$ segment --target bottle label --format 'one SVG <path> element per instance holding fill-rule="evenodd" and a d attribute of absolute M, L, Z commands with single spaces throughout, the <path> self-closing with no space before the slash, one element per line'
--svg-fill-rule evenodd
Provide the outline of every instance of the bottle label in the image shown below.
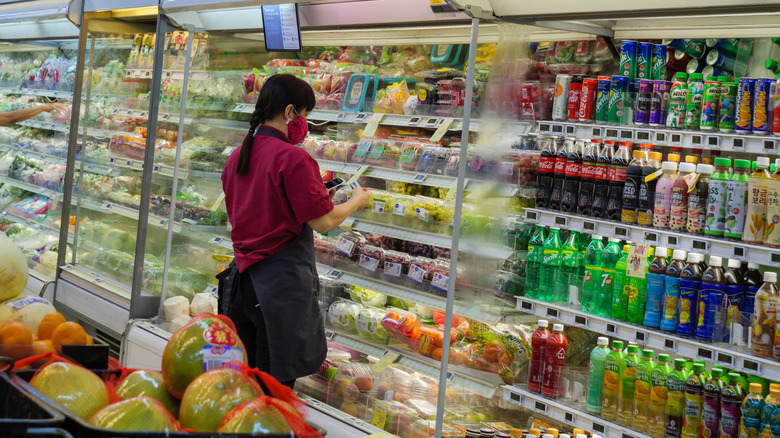
<path fill-rule="evenodd" d="M 581 175 L 582 179 L 595 179 L 597 175 L 597 171 L 598 167 L 592 162 L 584 162 L 582 166 Z"/>
<path fill-rule="evenodd" d="M 556 157 L 554 164 L 554 173 L 559 174 L 565 174 L 565 171 L 567 160 L 568 159 L 564 158 Z"/>
<path fill-rule="evenodd" d="M 723 233 L 725 224 L 726 212 L 728 196 L 728 181 L 722 180 L 711 180 L 709 185 L 706 216 L 705 223 L 705 233 L 710 234 L 719 235 Z"/>
<path fill-rule="evenodd" d="M 611 166 L 610 169 L 612 171 L 610 175 L 610 182 L 625 182 L 626 178 L 627 170 L 627 166 L 617 165 L 615 166 Z"/>
<path fill-rule="evenodd" d="M 736 237 L 741 238 L 744 228 L 747 203 L 747 192 L 748 184 L 744 181 L 729 180 L 727 187 L 727 204 L 726 215 L 724 225 L 724 235 L 731 237 Z"/>
<path fill-rule="evenodd" d="M 723 333 L 726 327 L 721 320 L 721 310 L 726 288 L 726 285 L 703 284 L 698 299 L 698 315 L 696 327 L 696 337 L 700 339 L 718 341 L 722 340 Z"/>
<path fill-rule="evenodd" d="M 660 274 L 648 273 L 647 294 L 647 299 L 644 324 L 653 327 L 658 327 L 660 322 L 665 283 L 665 276 Z"/>
<path fill-rule="evenodd" d="M 665 287 L 662 305 L 663 311 L 662 315 L 661 328 L 665 330 L 676 330 L 677 318 L 677 305 L 679 297 L 679 286 L 680 280 L 679 278 L 667 276 L 665 280 Z"/>
<path fill-rule="evenodd" d="M 566 165 L 565 172 L 566 177 L 580 177 L 582 167 L 580 162 L 571 160 L 569 160 Z"/>
<path fill-rule="evenodd" d="M 715 438 L 718 436 L 720 407 L 719 394 L 715 392 L 714 398 L 707 396 L 703 397 L 702 418 L 702 436 Z"/>
<path fill-rule="evenodd" d="M 721 403 L 720 418 L 720 424 L 721 438 L 739 438 L 740 434 L 739 426 L 739 420 L 741 417 L 740 406 L 730 403 L 724 402 Z"/>
<path fill-rule="evenodd" d="M 762 179 L 755 181 L 751 181 L 748 186 L 748 204 L 746 214 L 746 225 L 744 230 L 743 241 L 763 243 L 767 218 L 767 197 L 768 179 Z"/>
<path fill-rule="evenodd" d="M 555 158 L 548 156 L 541 156 L 540 159 L 538 169 L 539 172 L 548 173 L 553 173 L 555 165 Z"/>
<path fill-rule="evenodd" d="M 677 333 L 681 335 L 690 336 L 694 335 L 697 319 L 697 299 L 701 284 L 701 281 L 696 281 L 681 279 L 679 284 L 680 294 L 678 309 L 678 313 L 679 321 L 677 327 Z"/>
<path fill-rule="evenodd" d="M 687 214 L 688 198 L 687 185 L 676 182 L 675 183 L 672 189 L 670 211 L 669 227 L 673 230 L 683 230 L 685 227 L 685 222 Z"/>
<path fill-rule="evenodd" d="M 755 352 L 759 349 L 768 353 L 764 355 L 771 355 L 773 346 L 774 338 L 773 333 L 775 333 L 778 297 L 769 295 L 764 299 L 755 299 L 754 305 L 755 307 L 752 318 L 752 335 L 753 351 Z"/>
<path fill-rule="evenodd" d="M 769 181 L 767 193 L 766 231 L 765 232 L 765 243 L 771 245 L 780 246 L 780 179 L 773 178 Z"/>
<path fill-rule="evenodd" d="M 686 231 L 693 233 L 703 233 L 707 204 L 707 199 L 709 190 L 706 184 L 699 184 L 699 186 L 689 195 L 687 216 Z"/>
<path fill-rule="evenodd" d="M 596 179 L 604 181 L 604 180 L 608 180 L 608 166 L 605 164 L 599 164 L 596 166 L 595 175 Z"/>
<path fill-rule="evenodd" d="M 666 180 L 662 180 L 658 183 L 655 196 L 653 222 L 653 226 L 657 228 L 667 228 L 669 220 L 670 210 L 672 202 L 672 186 L 670 181 Z"/>
<path fill-rule="evenodd" d="M 698 437 L 700 436 L 700 431 L 702 408 L 703 403 L 701 390 L 700 388 L 692 389 L 689 387 L 685 393 L 683 429 L 683 436 Z"/>

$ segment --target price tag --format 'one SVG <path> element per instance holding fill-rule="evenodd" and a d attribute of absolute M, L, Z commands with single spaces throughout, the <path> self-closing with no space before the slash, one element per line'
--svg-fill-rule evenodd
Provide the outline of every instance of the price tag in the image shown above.
<path fill-rule="evenodd" d="M 606 131 L 605 137 L 609 140 L 616 140 L 618 139 L 619 131 L 616 129 L 611 128 L 607 128 Z"/>
<path fill-rule="evenodd" d="M 376 401 L 374 408 L 374 413 L 371 425 L 380 429 L 384 429 L 387 418 L 387 413 L 388 409 L 386 404 L 382 402 Z"/>
<path fill-rule="evenodd" d="M 679 238 L 676 236 L 670 235 L 668 236 L 667 237 L 667 247 L 675 248 L 679 247 Z"/>
<path fill-rule="evenodd" d="M 598 228 L 598 223 L 589 221 L 583 221 L 583 231 L 589 232 L 590 234 L 594 234 L 597 232 Z"/>
<path fill-rule="evenodd" d="M 589 324 L 589 318 L 583 315 L 574 315 L 574 324 L 580 326 L 584 328 L 587 328 Z"/>
<path fill-rule="evenodd" d="M 128 116 L 132 115 L 133 111 L 131 110 L 127 110 L 126 113 L 127 117 Z"/>
<path fill-rule="evenodd" d="M 521 394 L 513 392 L 509 392 L 509 401 L 510 401 L 518 405 L 522 406 L 522 404 L 523 398 Z"/>
<path fill-rule="evenodd" d="M 576 424 L 576 417 L 573 413 L 566 411 L 564 411 L 564 421 L 567 423 L 572 424 Z"/>
<path fill-rule="evenodd" d="M 742 362 L 742 369 L 751 374 L 761 374 L 762 364 L 759 362 L 750 359 L 744 358 Z"/>
<path fill-rule="evenodd" d="M 398 352 L 387 350 L 383 356 L 376 363 L 371 366 L 372 370 L 377 373 L 380 373 L 386 369 L 390 365 L 396 361 L 400 355 Z"/>
<path fill-rule="evenodd" d="M 551 132 L 551 125 L 548 123 L 539 123 L 538 127 L 539 126 L 538 130 L 539 134 L 550 134 Z"/>
<path fill-rule="evenodd" d="M 747 248 L 739 246 L 733 246 L 732 249 L 732 255 L 734 258 L 743 259 L 747 259 L 748 255 L 748 251 Z"/>
<path fill-rule="evenodd" d="M 775 140 L 764 139 L 763 142 L 763 151 L 767 153 L 773 153 L 776 151 L 777 147 L 777 141 Z"/>
<path fill-rule="evenodd" d="M 98 277 L 96 277 L 92 279 L 91 282 L 95 284 L 98 284 L 102 282 L 102 279 Z"/>
<path fill-rule="evenodd" d="M 534 410 L 543 414 L 547 414 L 548 408 L 547 404 L 541 401 L 535 401 L 534 404 Z"/>
<path fill-rule="evenodd" d="M 745 149 L 745 138 L 733 137 L 732 139 L 732 143 L 731 145 L 733 150 L 740 151 L 746 150 Z"/>
<path fill-rule="evenodd" d="M 780 253 L 776 253 L 772 252 L 771 254 L 770 252 L 770 260 L 772 264 L 776 266 L 780 266 Z"/>
<path fill-rule="evenodd" d="M 632 130 L 621 130 L 620 133 L 620 140 L 625 141 L 632 141 L 634 140 L 635 132 Z"/>
<path fill-rule="evenodd" d="M 518 306 L 519 310 L 529 313 L 533 314 L 535 310 L 535 303 L 528 301 L 524 300 L 520 300 L 522 301 L 519 301 Z"/>
<path fill-rule="evenodd" d="M 702 144 L 703 140 L 701 135 L 692 135 L 691 138 L 691 145 L 694 147 L 700 147 Z"/>
<path fill-rule="evenodd" d="M 648 131 L 636 131 L 636 140 L 640 142 L 649 142 L 651 138 L 651 133 Z"/>
<path fill-rule="evenodd" d="M 564 132 L 564 125 L 556 124 L 554 124 L 551 126 L 552 130 L 552 134 L 555 135 L 562 135 Z"/>
<path fill-rule="evenodd" d="M 413 178 L 413 180 L 411 180 L 415 183 L 422 183 L 427 179 L 427 175 L 425 174 L 416 174 Z"/>
<path fill-rule="evenodd" d="M 639 344 L 646 344 L 647 342 L 647 333 L 642 331 L 636 331 L 635 334 L 635 342 Z"/>
<path fill-rule="evenodd" d="M 681 146 L 682 144 L 682 134 L 678 133 L 672 133 L 670 136 L 669 144 L 673 146 Z"/>
<path fill-rule="evenodd" d="M 720 147 L 720 136 L 708 136 L 707 139 L 707 145 L 712 148 L 719 149 Z"/>
<path fill-rule="evenodd" d="M 336 119 L 337 121 L 341 121 L 345 119 L 346 113 L 344 112 L 339 112 L 337 115 Z"/>
<path fill-rule="evenodd" d="M 326 277 L 329 278 L 334 279 L 338 279 L 342 277 L 344 272 L 336 270 L 332 270 L 326 274 Z"/>
<path fill-rule="evenodd" d="M 385 213 L 386 208 L 386 204 L 385 201 L 381 200 L 374 200 L 372 204 L 372 211 L 376 213 Z"/>
<path fill-rule="evenodd" d="M 614 229 L 614 234 L 619 237 L 623 237 L 628 238 L 630 235 L 630 229 L 623 227 L 615 226 Z"/>
<path fill-rule="evenodd" d="M 606 332 L 610 334 L 617 335 L 618 331 L 618 327 L 615 324 L 611 323 L 607 323 L 606 326 Z"/>
<path fill-rule="evenodd" d="M 664 350 L 672 352 L 676 352 L 677 347 L 676 342 L 675 340 L 671 339 L 665 339 L 663 349 L 664 347 Z"/>
<path fill-rule="evenodd" d="M 335 338 L 335 334 L 334 332 L 330 330 L 326 330 L 325 334 L 327 340 L 332 340 Z"/>
<path fill-rule="evenodd" d="M 528 210 L 526 210 L 526 221 L 529 222 L 538 222 L 538 214 L 539 213 Z"/>
<path fill-rule="evenodd" d="M 368 122 L 362 134 L 363 137 L 373 137 L 380 123 L 384 117 L 384 113 L 375 113 Z"/>
<path fill-rule="evenodd" d="M 110 203 L 104 203 L 103 205 L 103 209 L 107 210 L 111 210 L 113 207 L 114 206 Z"/>
<path fill-rule="evenodd" d="M 602 129 L 597 127 L 593 127 L 592 129 L 591 136 L 594 139 L 600 139 L 602 136 Z"/>
<path fill-rule="evenodd" d="M 577 126 L 575 125 L 567 125 L 566 124 L 565 129 L 566 136 L 575 137 L 576 137 L 577 130 Z"/>
<path fill-rule="evenodd" d="M 454 121 L 454 118 L 444 118 L 439 126 L 430 139 L 433 142 L 437 142 L 441 140 L 448 130 Z"/>
<path fill-rule="evenodd" d="M 652 243 L 657 243 L 658 241 L 658 235 L 657 233 L 645 231 L 644 234 L 645 241 Z"/>
<path fill-rule="evenodd" d="M 692 239 L 692 248 L 696 250 L 704 252 L 708 252 L 709 248 L 709 242 L 707 241 L 700 240 L 696 239 Z"/>
<path fill-rule="evenodd" d="M 725 353 L 719 352 L 717 352 L 717 356 L 716 361 L 722 364 L 727 366 L 729 368 L 733 368 L 734 364 L 734 357 L 731 355 Z"/>
<path fill-rule="evenodd" d="M 164 114 L 161 116 L 161 120 L 166 121 L 170 118 L 170 114 Z"/>
<path fill-rule="evenodd" d="M 568 228 L 569 222 L 569 221 L 568 217 L 560 216 L 555 216 L 554 219 L 555 225 L 562 228 Z"/>
<path fill-rule="evenodd" d="M 420 117 L 411 117 L 408 122 L 409 126 L 415 126 L 419 124 L 421 119 Z"/>
<path fill-rule="evenodd" d="M 655 135 L 655 143 L 658 144 L 662 144 L 666 142 L 666 133 L 662 132 L 656 132 Z"/>
<path fill-rule="evenodd" d="M 560 311 L 557 309 L 548 307 L 546 311 L 546 315 L 551 318 L 556 320 L 560 319 Z"/>
<path fill-rule="evenodd" d="M 355 120 L 357 122 L 363 122 L 368 115 L 367 113 L 358 113 Z"/>

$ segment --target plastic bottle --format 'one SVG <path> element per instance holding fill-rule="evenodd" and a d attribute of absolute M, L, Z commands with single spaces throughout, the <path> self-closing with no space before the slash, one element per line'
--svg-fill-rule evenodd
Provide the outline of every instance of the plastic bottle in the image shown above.
<path fill-rule="evenodd" d="M 627 168 L 631 158 L 631 148 L 632 144 L 627 142 L 620 142 L 611 163 L 610 170 L 609 192 L 607 201 L 606 218 L 613 220 L 621 220 L 622 208 Z"/>
<path fill-rule="evenodd" d="M 702 102 L 704 91 L 704 86 L 703 75 L 700 73 L 692 73 L 689 78 L 687 90 L 685 128 L 688 129 L 699 129 L 701 117 Z"/>
<path fill-rule="evenodd" d="M 689 374 L 685 368 L 685 359 L 674 359 L 674 369 L 669 375 L 667 382 L 668 394 L 666 415 L 667 415 L 665 434 L 666 437 L 680 437 L 682 433 L 683 420 L 685 409 L 685 393 L 686 391 L 685 384 Z"/>
<path fill-rule="evenodd" d="M 601 256 L 604 249 L 603 242 L 603 237 L 600 235 L 593 235 L 590 242 L 585 251 L 583 258 L 583 263 L 585 268 L 585 272 L 583 290 L 583 294 L 581 302 L 582 310 L 591 313 L 596 313 L 596 304 L 598 296 L 598 291 L 602 286 L 602 275 Z"/>
<path fill-rule="evenodd" d="M 697 300 L 701 286 L 701 280 L 703 271 L 700 264 L 703 255 L 696 253 L 689 253 L 686 265 L 680 275 L 680 297 L 678 307 L 678 315 L 677 334 L 686 337 L 691 337 L 695 334 L 695 330 L 697 321 Z"/>
<path fill-rule="evenodd" d="M 685 404 L 683 420 L 683 428 L 681 438 L 699 438 L 701 433 L 702 414 L 703 406 L 703 391 L 706 381 L 704 375 L 704 365 L 696 363 L 693 366 L 693 373 L 687 379 L 685 385 Z"/>
<path fill-rule="evenodd" d="M 777 166 L 780 164 L 780 157 L 774 162 L 776 170 L 767 184 L 767 201 L 766 224 L 765 237 L 764 241 L 766 245 L 774 247 L 780 247 L 780 167 Z"/>
<path fill-rule="evenodd" d="M 662 176 L 658 179 L 656 187 L 654 203 L 653 226 L 662 229 L 669 228 L 670 215 L 672 199 L 672 191 L 676 178 L 677 164 L 670 161 L 666 161 L 662 163 Z"/>
<path fill-rule="evenodd" d="M 653 223 L 653 213 L 655 201 L 655 195 L 656 187 L 660 173 L 656 173 L 661 169 L 661 162 L 662 154 L 659 152 L 652 151 L 648 153 L 648 158 L 642 170 L 642 176 L 640 183 L 638 206 L 637 223 L 641 225 L 651 226 Z"/>
<path fill-rule="evenodd" d="M 721 318 L 721 311 L 726 289 L 726 282 L 724 273 L 722 269 L 722 258 L 717 256 L 710 256 L 710 265 L 703 273 L 701 279 L 701 287 L 698 299 L 698 315 L 695 333 L 696 338 L 706 342 L 721 341 L 723 338 L 722 325 L 717 324 Z"/>
<path fill-rule="evenodd" d="M 617 422 L 622 425 L 630 426 L 634 410 L 634 399 L 636 387 L 636 368 L 639 362 L 637 355 L 639 348 L 635 345 L 628 345 L 627 354 L 621 361 L 620 366 L 620 386 L 618 400 Z"/>
<path fill-rule="evenodd" d="M 670 104 L 666 122 L 666 126 L 673 128 L 681 128 L 685 127 L 687 95 L 688 90 L 687 79 L 687 74 L 684 72 L 677 72 L 674 78 L 674 81 L 670 90 Z"/>
<path fill-rule="evenodd" d="M 595 139 L 585 144 L 582 167 L 579 192 L 578 196 L 577 213 L 586 216 L 590 216 L 593 202 L 594 191 L 595 187 L 598 170 L 597 162 L 600 150 L 601 141 Z"/>
<path fill-rule="evenodd" d="M 707 164 L 698 164 L 696 170 L 698 177 L 694 190 L 689 193 L 688 198 L 688 210 L 687 215 L 686 230 L 691 233 L 700 234 L 704 233 L 707 210 L 707 204 L 709 193 L 710 178 L 714 170 L 714 166 Z"/>
<path fill-rule="evenodd" d="M 761 413 L 765 403 L 762 393 L 763 387 L 758 383 L 750 383 L 749 388 L 749 392 L 742 403 L 742 411 L 741 436 L 744 438 L 758 438 L 761 433 Z"/>
<path fill-rule="evenodd" d="M 709 191 L 709 195 L 707 201 L 707 210 L 705 224 L 705 235 L 722 236 L 724 231 L 725 223 L 725 219 L 727 215 L 728 187 L 728 182 L 730 178 L 730 172 L 731 160 L 726 158 L 718 158 L 714 159 L 715 167 L 715 171 L 710 178 Z"/>
<path fill-rule="evenodd" d="M 671 199 L 669 225 L 670 229 L 680 231 L 686 228 L 688 204 L 689 184 L 693 178 L 696 167 L 693 163 L 684 162 L 686 163 L 680 163 L 678 176 L 673 185 Z"/>
<path fill-rule="evenodd" d="M 742 324 L 741 312 L 742 304 L 744 297 L 745 289 L 743 276 L 739 271 L 740 261 L 736 259 L 730 259 L 728 263 L 728 268 L 724 273 L 724 278 L 726 283 L 724 305 L 721 311 L 721 322 L 715 322 L 718 324 L 723 323 L 723 328 L 720 330 L 723 334 L 723 342 L 730 342 L 731 327 L 733 323 Z"/>
<path fill-rule="evenodd" d="M 655 257 L 648 266 L 647 289 L 647 297 L 643 325 L 654 328 L 659 328 L 662 314 L 662 307 L 664 292 L 666 271 L 669 265 L 667 258 L 668 252 L 667 248 L 658 246 L 655 250 Z"/>
<path fill-rule="evenodd" d="M 540 270 L 539 295 L 539 299 L 546 301 L 552 301 L 556 287 L 559 281 L 558 275 L 561 265 L 561 258 L 562 246 L 560 236 L 560 229 L 556 227 L 551 227 L 550 232 L 544 244 L 543 251 L 543 258 Z"/>
<path fill-rule="evenodd" d="M 750 161 L 738 159 L 734 161 L 734 172 L 729 179 L 727 187 L 727 214 L 724 225 L 724 236 L 729 238 L 738 239 L 742 239 L 745 222 L 747 205 L 747 196 L 750 167 Z"/>
<path fill-rule="evenodd" d="M 777 278 L 777 273 L 770 271 L 764 273 L 764 283 L 758 290 L 755 296 L 755 304 L 752 319 L 752 353 L 759 356 L 772 356 L 773 352 L 773 345 L 776 323 L 777 302 L 780 297 L 780 292 L 776 286 Z"/>
<path fill-rule="evenodd" d="M 715 437 L 719 436 L 721 401 L 721 393 L 725 385 L 722 379 L 722 370 L 718 368 L 713 368 L 711 372 L 711 377 L 706 383 L 703 389 L 702 427 L 702 436 Z"/>
<path fill-rule="evenodd" d="M 556 295 L 552 301 L 569 302 L 574 302 L 571 297 L 575 300 L 579 298 L 583 283 L 581 264 L 581 253 L 579 249 L 579 233 L 572 230 L 563 246 L 561 261 L 560 279 L 559 284 L 554 288 Z"/>
<path fill-rule="evenodd" d="M 633 429 L 641 431 L 647 431 L 650 412 L 650 398 L 653 384 L 652 379 L 652 373 L 656 365 L 654 359 L 654 351 L 646 349 L 642 351 L 642 356 L 641 360 L 636 367 L 636 384 L 634 402 L 634 410 L 631 422 Z"/>
<path fill-rule="evenodd" d="M 601 287 L 597 290 L 596 309 L 597 314 L 603 316 L 610 317 L 612 312 L 612 304 L 614 285 L 616 274 L 615 267 L 622 254 L 618 239 L 610 238 L 608 243 L 602 252 L 601 256 L 602 280 Z"/>
<path fill-rule="evenodd" d="M 744 274 L 745 293 L 744 295 L 741 309 L 745 318 L 752 321 L 752 317 L 755 309 L 755 297 L 758 290 L 763 284 L 763 277 L 759 271 L 759 264 L 751 262 L 747 264 L 747 270 Z"/>
<path fill-rule="evenodd" d="M 546 357 L 544 378 L 542 388 L 542 394 L 547 397 L 560 398 L 566 396 L 566 386 L 563 384 L 562 377 L 566 361 L 566 354 L 568 347 L 568 341 L 563 332 L 563 324 L 554 324 L 552 334 L 546 339 L 545 356 Z"/>
<path fill-rule="evenodd" d="M 774 387 L 776 388 L 770 388 L 770 394 L 766 399 L 761 411 L 761 438 L 776 438 L 780 436 L 780 388 Z"/>
<path fill-rule="evenodd" d="M 685 262 L 686 254 L 684 250 L 673 250 L 673 261 L 667 269 L 666 273 L 664 295 L 662 305 L 662 318 L 660 324 L 660 328 L 665 331 L 676 332 L 678 319 L 678 309 L 680 293 L 680 275 L 686 264 Z"/>
<path fill-rule="evenodd" d="M 540 272 L 543 259 L 543 247 L 545 239 L 545 230 L 543 225 L 536 225 L 534 233 L 531 238 L 528 245 L 528 253 L 526 265 L 526 278 L 524 287 L 525 295 L 531 298 L 539 298 L 539 290 Z"/>
<path fill-rule="evenodd" d="M 597 341 L 597 345 L 592 351 L 590 355 L 590 369 L 587 404 L 586 408 L 588 412 L 598 414 L 601 412 L 602 400 L 602 393 L 604 385 L 604 375 L 606 358 L 610 351 L 608 347 L 609 338 L 603 337 L 599 337 Z"/>
<path fill-rule="evenodd" d="M 651 375 L 651 384 L 648 425 L 647 431 L 651 436 L 659 438 L 663 437 L 666 420 L 666 413 L 668 394 L 667 383 L 668 377 L 672 370 L 670 363 L 669 365 L 670 358 L 668 354 L 658 354 L 658 364 L 653 369 Z"/>
<path fill-rule="evenodd" d="M 597 160 L 597 176 L 595 184 L 591 215 L 596 218 L 605 218 L 609 191 L 610 179 L 609 179 L 611 172 L 610 167 L 614 153 L 614 141 L 605 141 Z"/>
<path fill-rule="evenodd" d="M 541 393 L 544 374 L 546 341 L 550 334 L 547 329 L 548 325 L 548 321 L 544 320 L 539 320 L 537 329 L 533 334 L 531 340 L 532 355 L 529 373 L 529 380 L 528 387 L 530 391 L 537 393 Z"/>
<path fill-rule="evenodd" d="M 554 210 L 560 210 L 563 197 L 563 193 L 565 180 L 565 172 L 568 155 L 568 150 L 567 146 L 571 141 L 560 142 L 559 139 L 554 140 L 558 145 L 556 152 L 554 164 L 553 180 L 548 208 Z"/>
<path fill-rule="evenodd" d="M 607 356 L 605 362 L 605 368 L 601 417 L 611 421 L 617 418 L 618 399 L 620 391 L 621 374 L 620 367 L 624 356 L 623 349 L 624 345 L 622 341 L 612 341 L 612 350 Z"/>
<path fill-rule="evenodd" d="M 581 179 L 582 166 L 584 151 L 584 145 L 582 141 L 578 140 L 569 143 L 569 148 L 567 152 L 567 161 L 565 171 L 565 179 L 561 204 L 561 212 L 576 212 L 579 195 L 578 195 Z"/>
<path fill-rule="evenodd" d="M 769 183 L 772 177 L 768 170 L 770 160 L 766 157 L 758 157 L 756 163 L 758 168 L 749 176 L 748 189 L 747 210 L 742 239 L 746 242 L 759 244 L 763 243 L 766 229 L 767 213 L 767 200 Z"/>
<path fill-rule="evenodd" d="M 642 177 L 643 169 L 645 165 L 645 152 L 642 150 L 634 150 L 632 159 L 629 163 L 627 168 L 623 194 L 623 202 L 621 216 L 621 221 L 627 223 L 637 223 L 639 203 L 640 184 Z"/>
<path fill-rule="evenodd" d="M 613 286 L 612 303 L 612 317 L 617 320 L 626 321 L 627 317 L 628 289 L 628 277 L 626 272 L 628 263 L 629 245 L 624 245 L 622 249 L 622 254 L 615 266 L 615 270 Z"/>
<path fill-rule="evenodd" d="M 647 262 L 644 266 L 644 271 L 639 274 L 643 277 L 633 276 L 627 276 L 627 288 L 624 286 L 624 294 L 627 300 L 627 320 L 632 323 L 637 324 L 642 324 L 644 318 L 646 299 L 647 301 L 648 280 L 649 264 L 654 258 L 654 250 L 651 246 L 648 250 Z"/>
<path fill-rule="evenodd" d="M 551 194 L 555 165 L 556 143 L 553 137 L 544 137 L 540 139 L 541 151 L 538 169 L 537 179 L 536 206 L 540 208 L 548 208 Z"/>
<path fill-rule="evenodd" d="M 745 396 L 742 386 L 740 384 L 740 375 L 736 373 L 730 373 L 728 376 L 728 385 L 724 386 L 721 396 L 720 411 L 720 432 L 719 436 L 722 438 L 740 438 L 740 426 L 742 414 L 741 409 L 742 401 Z"/>

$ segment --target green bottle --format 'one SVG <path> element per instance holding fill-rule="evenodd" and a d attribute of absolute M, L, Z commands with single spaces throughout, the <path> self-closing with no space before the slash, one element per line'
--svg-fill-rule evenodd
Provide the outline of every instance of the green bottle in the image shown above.
<path fill-rule="evenodd" d="M 612 350 L 607 356 L 605 362 L 604 384 L 602 394 L 603 399 L 602 404 L 601 417 L 607 420 L 615 420 L 617 417 L 618 399 L 620 391 L 621 371 L 620 372 L 621 363 L 624 357 L 622 341 L 613 341 L 612 346 Z"/>
<path fill-rule="evenodd" d="M 639 350 L 637 346 L 633 345 L 629 345 L 627 354 L 620 363 L 620 374 L 621 376 L 618 403 L 617 422 L 622 425 L 630 426 L 634 412 L 634 399 L 636 388 L 636 378 L 637 366 L 640 360 L 637 356 Z"/>
<path fill-rule="evenodd" d="M 580 268 L 581 262 L 581 253 L 579 247 L 579 233 L 575 231 L 571 231 L 568 238 L 563 246 L 560 274 L 560 280 L 555 289 L 557 295 L 553 297 L 553 301 L 566 302 L 572 302 L 571 295 L 578 299 L 581 292 L 583 283 L 581 275 L 582 271 Z"/>
<path fill-rule="evenodd" d="M 688 377 L 685 384 L 684 411 L 683 428 L 681 438 L 700 438 L 701 432 L 703 404 L 703 392 L 706 381 L 704 374 L 704 365 L 700 363 L 694 363 L 693 368 L 693 374 Z"/>
<path fill-rule="evenodd" d="M 543 258 L 543 247 L 545 239 L 545 228 L 541 225 L 537 225 L 533 234 L 528 244 L 528 253 L 526 267 L 526 280 L 524 289 L 526 297 L 535 298 L 539 298 L 539 280 L 540 270 Z"/>
<path fill-rule="evenodd" d="M 678 358 L 674 360 L 674 369 L 669 375 L 667 381 L 667 402 L 666 413 L 667 417 L 665 429 L 665 437 L 681 437 L 685 403 L 685 383 L 689 374 L 685 368 L 686 363 L 685 359 Z"/>
<path fill-rule="evenodd" d="M 616 269 L 616 265 L 621 256 L 621 247 L 617 238 L 610 238 L 608 244 L 601 253 L 602 280 L 601 286 L 597 292 L 597 297 L 596 313 L 601 316 L 612 317 L 612 303 Z"/>
<path fill-rule="evenodd" d="M 546 301 L 552 301 L 557 294 L 557 291 L 561 282 L 560 277 L 561 262 L 562 244 L 560 236 L 560 229 L 557 227 L 550 227 L 550 233 L 545 241 L 543 248 L 543 255 L 539 278 L 539 299 Z"/>
<path fill-rule="evenodd" d="M 632 425 L 633 429 L 641 431 L 646 431 L 648 426 L 650 407 L 650 399 L 653 385 L 652 378 L 652 373 L 656 366 L 654 359 L 654 350 L 644 349 L 642 352 L 642 358 L 636 369 L 636 385 L 634 401 L 634 414 L 632 420 Z"/>
<path fill-rule="evenodd" d="M 709 195 L 707 201 L 707 215 L 705 219 L 705 234 L 709 235 L 722 236 L 724 231 L 728 196 L 728 182 L 730 178 L 730 172 L 731 160 L 727 158 L 721 158 L 719 157 L 714 159 L 715 167 L 715 171 L 710 178 L 709 191 Z"/>
<path fill-rule="evenodd" d="M 664 436 L 664 430 L 666 422 L 666 413 L 668 397 L 668 391 L 667 387 L 669 374 L 672 372 L 672 367 L 669 363 L 671 357 L 667 354 L 659 354 L 658 359 L 658 363 L 651 373 L 652 388 L 650 394 L 650 401 L 648 427 L 648 432 L 652 437 L 661 438 Z"/>
<path fill-rule="evenodd" d="M 613 289 L 612 312 L 612 317 L 622 321 L 627 321 L 627 314 L 628 292 L 630 288 L 627 273 L 629 245 L 623 245 L 622 254 L 615 266 L 615 277 Z"/>
<path fill-rule="evenodd" d="M 604 385 L 604 379 L 606 359 L 610 351 L 608 347 L 609 338 L 603 337 L 599 337 L 597 341 L 597 347 L 591 352 L 590 359 L 590 369 L 588 393 L 587 404 L 586 408 L 588 412 L 598 414 L 601 412 L 602 400 L 602 393 Z"/>
<path fill-rule="evenodd" d="M 581 300 L 582 310 L 591 313 L 595 313 L 599 289 L 602 287 L 602 278 L 601 255 L 604 249 L 602 241 L 603 237 L 599 235 L 593 235 L 589 244 L 585 249 L 583 257 L 584 273 L 584 282 L 582 298 Z"/>
<path fill-rule="evenodd" d="M 647 300 L 648 284 L 649 267 L 654 258 L 654 248 L 650 247 L 648 254 L 648 259 L 644 270 L 643 277 L 628 277 L 629 286 L 627 308 L 627 320 L 632 323 L 642 325 L 645 318 L 645 308 Z"/>

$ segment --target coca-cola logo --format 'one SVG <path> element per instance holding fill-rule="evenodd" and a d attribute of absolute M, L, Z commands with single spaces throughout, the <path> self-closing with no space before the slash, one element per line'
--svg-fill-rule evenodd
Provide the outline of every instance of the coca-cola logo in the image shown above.
<path fill-rule="evenodd" d="M 549 158 L 543 159 L 545 158 L 539 160 L 539 171 L 544 172 L 553 172 L 554 167 L 555 163 L 555 160 Z"/>
<path fill-rule="evenodd" d="M 554 167 L 554 171 L 557 173 L 561 173 L 565 172 L 566 162 L 566 160 L 556 159 L 555 162 Z"/>
<path fill-rule="evenodd" d="M 567 162 L 565 170 L 565 174 L 568 176 L 579 176 L 581 168 L 581 167 L 580 163 L 572 161 L 573 162 Z"/>
<path fill-rule="evenodd" d="M 582 168 L 581 173 L 583 178 L 594 178 L 596 174 L 597 168 L 596 166 L 590 165 L 583 165 Z"/>

